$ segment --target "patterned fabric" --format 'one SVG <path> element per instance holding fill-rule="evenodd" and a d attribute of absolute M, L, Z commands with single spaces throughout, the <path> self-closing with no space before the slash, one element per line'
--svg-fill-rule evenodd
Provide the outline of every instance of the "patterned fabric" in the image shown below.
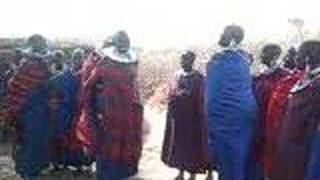
<path fill-rule="evenodd" d="M 130 169 L 136 169 L 141 156 L 142 146 L 142 134 L 143 108 L 140 103 L 140 99 L 137 87 L 136 77 L 137 73 L 137 63 L 130 63 L 128 64 L 115 62 L 110 59 L 104 59 L 96 63 L 87 79 L 82 83 L 83 89 L 81 96 L 84 100 L 82 103 L 82 117 L 77 126 L 77 135 L 91 150 L 96 156 L 98 162 L 106 160 L 112 163 L 119 163 Z M 104 176 L 112 175 L 113 171 L 102 168 L 105 166 L 98 166 L 97 172 L 105 171 Z M 83 130 L 93 133 L 91 137 L 84 136 Z M 99 178 L 102 179 L 107 179 L 111 177 Z M 133 174 L 128 174 L 124 176 L 129 176 Z"/>
<path fill-rule="evenodd" d="M 28 97 L 28 93 L 32 89 L 36 87 L 46 79 L 48 78 L 48 72 L 45 63 L 28 61 L 23 64 L 22 65 L 18 71 L 12 78 L 9 83 L 8 88 L 8 97 L 7 102 L 10 107 L 10 111 L 12 116 L 16 116 L 19 112 L 26 102 Z"/>
<path fill-rule="evenodd" d="M 249 56 L 244 52 L 240 50 L 227 50 L 214 56 L 209 62 L 207 66 L 206 108 L 208 117 L 209 143 L 210 152 L 214 155 L 214 159 L 216 164 L 219 175 L 219 179 L 226 180 L 246 180 L 248 177 L 250 156 L 252 153 L 252 137 L 256 116 L 256 100 L 254 96 L 248 61 Z"/>
<path fill-rule="evenodd" d="M 204 77 L 198 72 L 195 71 L 190 74 L 180 75 L 174 84 L 177 84 L 169 89 L 171 89 L 169 96 L 170 101 L 168 105 L 167 123 L 165 131 L 165 135 L 162 152 L 162 161 L 168 165 L 176 168 L 186 170 L 193 173 L 205 173 L 206 170 L 210 168 L 210 163 L 207 142 L 207 130 L 205 125 L 204 106 Z"/>
<path fill-rule="evenodd" d="M 48 77 L 48 71 L 45 64 L 41 61 L 35 61 L 29 60 L 23 64 L 9 82 L 7 104 L 13 118 L 16 121 L 17 137 L 16 143 L 13 155 L 15 162 L 15 166 L 16 172 L 20 174 L 24 178 L 36 176 L 40 173 L 41 170 L 48 166 L 50 159 L 50 151 L 51 127 L 48 114 L 49 114 L 48 103 L 48 91 L 47 87 Z"/>
<path fill-rule="evenodd" d="M 97 83 L 95 88 L 96 98 L 99 99 L 104 99 L 104 104 L 98 103 L 96 104 L 98 112 L 96 114 L 102 114 L 105 120 L 100 122 L 99 117 L 95 117 L 96 121 L 96 127 L 105 132 L 110 136 L 110 139 L 106 141 L 106 148 L 98 147 L 102 152 L 108 154 L 110 159 L 115 161 L 135 164 L 139 161 L 142 145 L 142 131 L 143 109 L 140 103 L 139 94 L 136 85 L 136 72 L 137 64 L 126 65 L 114 63 L 108 67 L 97 68 L 95 79 L 96 77 Z"/>
<path fill-rule="evenodd" d="M 316 131 L 319 126 L 320 113 L 319 109 L 320 93 L 319 88 L 320 80 L 318 76 L 316 80 L 299 89 L 296 91 L 290 93 L 286 110 L 279 136 L 279 141 L 276 150 L 276 160 L 273 174 L 271 178 L 273 180 L 300 180 L 305 179 L 307 172 L 307 165 L 310 158 L 310 150 L 312 147 L 312 140 Z"/>
<path fill-rule="evenodd" d="M 290 91 L 297 82 L 297 81 L 301 79 L 303 75 L 303 72 L 296 72 L 294 73 L 279 79 L 277 83 L 275 83 L 270 96 L 269 103 L 267 110 L 268 110 L 266 117 L 265 125 L 264 138 L 264 146 L 263 144 L 264 150 L 262 160 L 263 164 L 264 172 L 267 177 L 271 176 L 274 165 L 275 157 L 275 151 L 276 143 L 278 139 L 279 129 L 281 126 L 282 119 L 284 115 L 284 112 L 286 108 L 288 96 Z"/>

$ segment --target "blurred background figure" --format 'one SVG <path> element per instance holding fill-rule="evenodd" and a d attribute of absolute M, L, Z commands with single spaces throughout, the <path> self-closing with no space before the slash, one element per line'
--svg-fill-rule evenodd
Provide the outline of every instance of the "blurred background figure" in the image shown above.
<path fill-rule="evenodd" d="M 81 70 L 83 62 L 85 58 L 85 53 L 83 49 L 79 48 L 78 48 L 73 51 L 72 56 L 70 60 L 71 61 L 70 64 L 70 68 L 71 68 L 73 72 L 77 72 Z"/>
<path fill-rule="evenodd" d="M 66 69 L 67 64 L 65 62 L 65 55 L 63 51 L 61 50 L 54 50 L 52 54 L 48 63 L 49 63 L 50 69 L 50 73 L 51 71 L 52 75 L 56 75 L 62 73 L 64 69 Z"/>
<path fill-rule="evenodd" d="M 297 50 L 293 47 L 289 48 L 289 49 L 283 60 L 284 64 L 284 68 L 287 68 L 289 70 L 295 70 L 295 69 L 297 66 L 297 54 L 298 54 Z"/>

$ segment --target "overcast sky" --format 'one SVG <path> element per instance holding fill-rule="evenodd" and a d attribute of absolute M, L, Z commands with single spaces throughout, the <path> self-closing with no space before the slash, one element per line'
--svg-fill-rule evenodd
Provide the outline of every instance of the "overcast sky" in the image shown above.
<path fill-rule="evenodd" d="M 134 42 L 139 46 L 145 46 L 156 47 L 207 44 L 214 43 L 224 26 L 234 22 L 243 26 L 247 32 L 247 39 L 258 38 L 267 39 L 275 39 L 285 37 L 292 29 L 288 22 L 288 18 L 298 17 L 305 19 L 306 27 L 318 32 L 320 28 L 320 2 L 307 0 L 191 0 L 1 0 L 0 11 L 0 36 L 25 36 L 35 33 L 40 33 L 50 37 L 62 37 L 81 38 L 93 40 L 101 40 L 109 34 L 119 29 L 124 29 L 128 31 Z"/>

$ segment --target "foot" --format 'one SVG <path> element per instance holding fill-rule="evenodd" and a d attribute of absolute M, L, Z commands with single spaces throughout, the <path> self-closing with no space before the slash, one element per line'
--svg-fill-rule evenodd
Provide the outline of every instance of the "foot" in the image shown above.
<path fill-rule="evenodd" d="M 205 180 L 213 180 L 213 176 L 212 175 L 208 175 Z"/>
<path fill-rule="evenodd" d="M 191 174 L 189 180 L 196 180 L 196 175 L 195 174 Z"/>
<path fill-rule="evenodd" d="M 184 180 L 184 177 L 182 175 L 178 175 L 174 180 Z"/>
<path fill-rule="evenodd" d="M 51 174 L 51 172 L 55 172 L 59 171 L 59 166 L 56 164 L 50 164 L 48 168 L 47 169 Z"/>
<path fill-rule="evenodd" d="M 73 178 L 77 179 L 78 177 L 82 175 L 82 171 L 80 170 L 74 170 L 76 171 L 71 171 L 71 173 L 73 177 Z"/>
<path fill-rule="evenodd" d="M 55 177 L 56 178 L 57 178 L 61 177 L 63 172 L 61 168 L 58 166 L 54 166 L 53 170 L 52 168 L 51 171 L 50 170 L 49 175 L 51 175 Z"/>

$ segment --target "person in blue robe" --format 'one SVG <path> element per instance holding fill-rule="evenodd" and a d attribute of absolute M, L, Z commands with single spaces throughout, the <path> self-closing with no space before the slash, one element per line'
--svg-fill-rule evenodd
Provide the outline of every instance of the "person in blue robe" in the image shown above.
<path fill-rule="evenodd" d="M 252 79 L 249 68 L 249 57 L 247 52 L 235 46 L 240 44 L 244 36 L 244 32 L 242 28 L 236 25 L 232 25 L 226 27 L 219 42 L 220 46 L 225 49 L 220 53 L 215 54 L 207 64 L 206 100 L 206 106 L 209 136 L 209 148 L 214 159 L 220 180 L 245 180 L 249 179 L 250 162 L 252 151 L 252 137 L 255 124 L 257 104 L 252 87 Z"/>
<path fill-rule="evenodd" d="M 83 56 L 83 51 L 75 50 L 71 61 L 69 66 L 64 66 L 62 61 L 56 61 L 59 63 L 54 65 L 56 67 L 60 67 L 57 74 L 51 78 L 50 82 L 51 88 L 51 109 L 52 111 L 51 116 L 54 126 L 54 135 L 53 140 L 54 146 L 54 150 L 52 162 L 54 165 L 56 170 L 70 166 L 76 167 L 78 171 L 81 171 L 81 166 L 86 165 L 86 166 L 91 164 L 90 156 L 89 158 L 81 151 L 77 151 L 72 149 L 71 144 L 75 121 L 76 120 L 75 115 L 77 113 L 80 83 L 80 79 L 77 73 L 79 65 Z M 66 67 L 63 70 L 62 67 Z"/>
<path fill-rule="evenodd" d="M 74 115 L 75 110 L 77 101 L 77 91 L 79 86 L 79 82 L 76 76 L 70 70 L 66 70 L 52 77 L 50 81 L 53 93 L 54 98 L 52 103 L 56 103 L 56 107 L 54 108 L 54 112 L 52 112 L 52 119 L 54 126 L 54 134 L 55 154 L 53 161 L 61 165 L 65 165 L 69 164 L 65 153 L 68 147 L 66 147 L 67 139 L 70 131 L 72 127 L 72 122 Z"/>

